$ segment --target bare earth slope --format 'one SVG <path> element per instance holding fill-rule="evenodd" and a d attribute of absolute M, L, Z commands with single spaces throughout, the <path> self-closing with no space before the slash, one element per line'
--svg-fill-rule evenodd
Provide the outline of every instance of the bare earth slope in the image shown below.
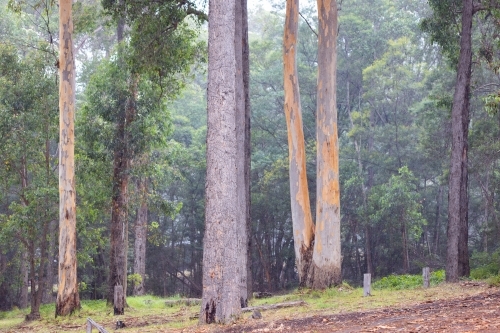
<path fill-rule="evenodd" d="M 234 325 L 222 332 L 332 332 L 500 332 L 500 290 L 492 289 L 476 295 L 458 299 L 431 301 L 403 308 L 389 308 L 365 312 L 356 312 L 334 315 L 324 315 L 288 320 L 278 320 L 271 323 L 254 324 Z"/>

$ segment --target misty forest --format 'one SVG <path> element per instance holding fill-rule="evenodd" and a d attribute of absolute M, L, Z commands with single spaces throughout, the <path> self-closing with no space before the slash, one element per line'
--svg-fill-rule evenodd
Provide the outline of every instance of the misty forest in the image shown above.
<path fill-rule="evenodd" d="M 239 317 L 255 295 L 360 288 L 367 272 L 374 283 L 391 277 L 420 275 L 427 266 L 440 282 L 455 283 L 466 280 L 499 277 L 500 259 L 500 1 L 478 0 L 356 0 L 280 1 L 100 0 L 0 0 L 0 314 L 20 309 L 28 321 L 42 318 L 44 305 L 50 304 L 50 318 L 75 314 L 86 301 L 102 300 L 116 316 L 126 314 L 135 297 L 179 297 L 199 300 L 195 311 L 201 323 L 228 323 Z"/>

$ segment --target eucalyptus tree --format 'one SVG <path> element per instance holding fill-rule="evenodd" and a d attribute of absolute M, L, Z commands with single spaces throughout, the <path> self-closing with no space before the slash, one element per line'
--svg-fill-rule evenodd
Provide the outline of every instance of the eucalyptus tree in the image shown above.
<path fill-rule="evenodd" d="M 285 112 L 287 119 L 290 174 L 290 190 L 295 241 L 295 252 L 301 284 L 316 288 L 324 288 L 341 282 L 340 204 L 339 167 L 336 98 L 336 59 L 337 31 L 337 9 L 336 2 L 326 2 L 318 1 L 318 59 L 317 106 L 316 114 L 317 120 L 317 163 L 316 224 L 314 225 L 310 206 L 306 174 L 306 162 L 299 88 L 297 73 L 296 56 L 299 8 L 298 1 L 287 1 L 284 41 L 284 70 Z"/>
<path fill-rule="evenodd" d="M 433 41 L 438 43 L 449 58 L 451 63 L 456 69 L 457 76 L 451 108 L 451 140 L 452 144 L 450 159 L 448 201 L 447 255 L 446 266 L 446 280 L 450 282 L 457 282 L 460 277 L 469 276 L 470 272 L 468 243 L 469 231 L 469 176 L 468 171 L 469 139 L 471 83 L 473 55 L 473 18 L 479 11 L 490 11 L 498 9 L 498 5 L 494 2 L 487 2 L 468 0 L 450 0 L 446 1 L 429 1 L 434 13 L 422 22 L 422 28 L 431 34 Z M 492 60 L 488 52 L 483 52 L 487 59 Z"/>
<path fill-rule="evenodd" d="M 58 64 L 59 70 L 59 107 L 60 113 L 59 118 L 60 130 L 59 159 L 59 191 L 60 199 L 59 218 L 59 249 L 58 292 L 56 304 L 56 316 L 71 314 L 80 307 L 77 278 L 76 237 L 76 206 L 75 175 L 74 136 L 75 102 L 75 82 L 76 72 L 73 45 L 73 33 L 72 2 L 68 0 L 60 0 L 59 5 L 59 60 Z"/>
<path fill-rule="evenodd" d="M 129 198 L 128 190 L 130 169 L 132 161 L 140 156 L 141 150 L 146 149 L 145 140 L 141 141 L 133 133 L 134 129 L 140 122 L 141 114 L 137 109 L 140 80 L 143 74 L 149 75 L 149 79 L 154 80 L 160 88 L 160 94 L 164 92 L 170 96 L 174 96 L 182 85 L 182 80 L 178 78 L 186 73 L 196 54 L 196 48 L 193 40 L 195 33 L 184 18 L 192 14 L 200 21 L 205 20 L 205 15 L 197 10 L 193 3 L 184 1 L 151 2 L 147 3 L 103 1 L 103 7 L 115 16 L 117 23 L 118 51 L 119 67 L 125 68 L 129 72 L 122 78 L 128 87 L 119 98 L 121 102 L 117 105 L 116 130 L 114 150 L 112 208 L 111 225 L 110 272 L 108 302 L 112 303 L 114 286 L 122 285 L 126 294 L 127 278 L 127 262 L 128 216 L 127 205 Z M 124 45 L 125 23 L 131 27 L 129 45 Z"/>
<path fill-rule="evenodd" d="M 246 122 L 249 118 L 246 111 L 247 107 L 244 75 L 245 39 L 246 32 L 242 30 L 243 21 L 246 17 L 246 1 L 220 1 L 214 0 L 209 3 L 208 83 L 207 92 L 207 167 L 205 203 L 205 228 L 203 262 L 203 288 L 200 323 L 226 322 L 232 321 L 240 315 L 242 307 L 247 305 L 247 287 L 248 211 L 249 197 L 245 187 L 249 185 L 245 166 L 247 159 L 245 155 L 248 139 Z"/>

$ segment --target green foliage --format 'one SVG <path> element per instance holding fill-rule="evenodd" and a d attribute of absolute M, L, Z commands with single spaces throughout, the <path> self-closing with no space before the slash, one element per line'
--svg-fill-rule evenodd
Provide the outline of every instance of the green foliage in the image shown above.
<path fill-rule="evenodd" d="M 140 284 L 142 281 L 142 276 L 140 274 L 136 274 L 136 273 L 134 274 L 129 274 L 127 277 L 127 282 L 131 284 L 131 285 Z"/>
<path fill-rule="evenodd" d="M 459 13 L 461 13 L 461 9 L 462 1 L 458 0 L 428 0 L 429 4 L 433 10 L 432 15 L 422 20 L 420 24 L 422 30 L 431 35 L 431 41 L 440 45 L 444 53 L 448 58 L 452 66 L 455 67 L 458 62 L 460 33 L 461 29 L 460 24 Z"/>
<path fill-rule="evenodd" d="M 386 289 L 393 290 L 412 289 L 422 287 L 423 283 L 423 279 L 422 275 L 407 275 L 391 275 L 380 279 L 376 281 L 372 284 L 373 289 L 378 290 Z M 434 286 L 445 281 L 445 274 L 444 270 L 439 270 L 437 271 L 431 272 L 430 278 L 430 282 L 431 286 Z"/>
<path fill-rule="evenodd" d="M 474 252 L 470 258 L 471 272 L 470 277 L 473 279 L 485 279 L 493 277 L 499 275 L 500 271 L 500 249 L 492 253 L 480 252 Z"/>

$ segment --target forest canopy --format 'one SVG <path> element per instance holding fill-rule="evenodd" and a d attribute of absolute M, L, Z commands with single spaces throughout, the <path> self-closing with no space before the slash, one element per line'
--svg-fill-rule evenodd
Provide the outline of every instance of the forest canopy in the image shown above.
<path fill-rule="evenodd" d="M 115 274 L 128 295 L 139 294 L 200 296 L 202 292 L 207 133 L 207 9 L 187 1 L 148 2 L 79 0 L 73 3 L 76 80 L 75 115 L 75 164 L 78 291 L 81 299 L 112 299 L 113 244 L 114 231 L 126 236 L 119 247 L 125 270 Z M 338 2 L 336 101 L 339 155 L 341 278 L 357 286 L 368 271 L 377 279 L 393 274 L 420 273 L 422 268 L 445 269 L 447 262 L 448 199 L 452 142 L 452 109 L 460 56 L 460 1 L 354 0 Z M 43 290 L 42 302 L 54 302 L 58 260 L 58 84 L 58 8 L 54 2 L 0 0 L 0 182 L 0 310 L 27 307 L 36 290 Z M 247 233 L 251 241 L 248 254 L 251 288 L 256 291 L 277 291 L 298 286 L 290 194 L 288 133 L 284 105 L 283 55 L 284 3 L 271 6 L 254 5 L 248 6 L 249 78 L 249 102 L 251 106 L 250 225 Z M 471 73 L 467 130 L 467 250 L 472 276 L 487 267 L 497 274 L 499 250 L 500 141 L 499 13 L 497 8 L 475 8 L 471 32 Z M 318 65 L 318 16 L 314 2 L 301 2 L 296 54 L 307 172 L 306 176 L 312 215 L 316 218 L 316 133 Z"/>

